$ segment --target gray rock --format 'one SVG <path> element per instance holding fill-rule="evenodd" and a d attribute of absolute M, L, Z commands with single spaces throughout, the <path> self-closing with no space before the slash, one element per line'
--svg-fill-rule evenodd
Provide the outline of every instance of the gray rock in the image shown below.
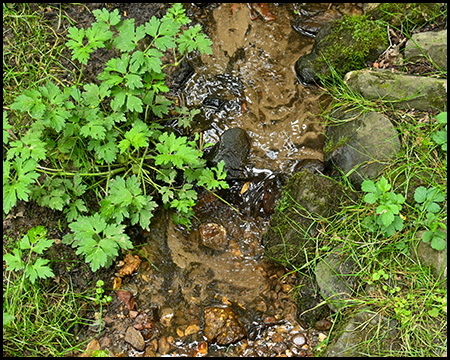
<path fill-rule="evenodd" d="M 346 299 L 350 299 L 353 292 L 353 288 L 357 280 L 351 275 L 354 273 L 355 263 L 351 258 L 347 257 L 342 258 L 337 248 L 331 252 L 323 259 L 318 263 L 315 270 L 316 280 L 319 286 L 322 297 L 326 300 L 330 309 L 336 312 L 346 304 Z"/>
<path fill-rule="evenodd" d="M 124 340 L 133 346 L 136 350 L 141 351 L 145 350 L 145 342 L 143 337 L 141 333 L 132 326 L 129 326 L 126 331 Z"/>
<path fill-rule="evenodd" d="M 410 254 L 411 252 L 411 258 L 416 260 L 418 259 L 425 266 L 430 266 L 432 271 L 436 278 L 447 278 L 447 247 L 441 251 L 436 250 L 431 247 L 430 243 L 426 243 L 421 240 L 416 244 L 418 249 L 414 250 L 414 245 L 411 246 Z M 420 240 L 424 231 L 419 231 L 416 235 Z"/>
<path fill-rule="evenodd" d="M 405 49 L 405 59 L 409 61 L 416 61 L 428 57 L 439 67 L 446 71 L 447 71 L 447 29 L 435 32 L 422 32 L 413 35 L 411 39 L 407 41 Z"/>
<path fill-rule="evenodd" d="M 228 171 L 227 179 L 246 179 L 245 166 L 245 162 L 249 154 L 250 148 L 250 139 L 246 131 L 240 128 L 232 128 L 227 130 L 222 134 L 219 142 L 215 144 L 205 157 L 213 166 L 217 165 L 222 159 L 225 163 L 224 169 Z"/>
<path fill-rule="evenodd" d="M 343 321 L 333 333 L 333 337 L 322 356 L 327 357 L 346 357 L 367 356 L 368 353 L 382 354 L 384 350 L 388 353 L 390 349 L 395 349 L 397 345 L 395 338 L 398 332 L 396 320 L 388 318 L 366 308 L 355 314 L 350 315 Z"/>
<path fill-rule="evenodd" d="M 359 185 L 366 179 L 375 178 L 385 165 L 385 161 L 394 158 L 400 150 L 400 143 L 397 132 L 389 119 L 382 115 L 375 112 L 366 113 L 359 116 L 352 112 L 343 115 L 339 112 L 332 117 L 344 120 L 349 117 L 349 120 L 338 125 L 328 127 L 327 132 L 327 139 L 324 150 L 325 167 L 338 169 L 348 176 L 352 182 Z"/>
<path fill-rule="evenodd" d="M 394 73 L 388 70 L 359 70 L 347 73 L 344 79 L 345 83 L 355 92 L 361 94 L 364 98 L 375 101 L 380 100 L 391 102 L 393 107 L 399 109 L 409 109 L 413 108 L 425 111 L 436 110 L 445 111 L 447 99 L 447 80 L 421 76 L 408 75 L 399 73 Z"/>

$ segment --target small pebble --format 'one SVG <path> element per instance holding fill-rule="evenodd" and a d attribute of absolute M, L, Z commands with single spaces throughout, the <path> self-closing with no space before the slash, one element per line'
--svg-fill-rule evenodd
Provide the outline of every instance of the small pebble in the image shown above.
<path fill-rule="evenodd" d="M 306 342 L 306 339 L 304 335 L 302 334 L 297 334 L 293 336 L 292 339 L 293 344 L 298 347 L 302 347 Z"/>

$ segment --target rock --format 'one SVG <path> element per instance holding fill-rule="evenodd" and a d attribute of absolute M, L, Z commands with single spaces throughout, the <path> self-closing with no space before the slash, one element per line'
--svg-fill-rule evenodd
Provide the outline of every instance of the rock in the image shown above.
<path fill-rule="evenodd" d="M 355 92 L 361 94 L 365 99 L 377 101 L 381 99 L 392 102 L 393 107 L 399 109 L 409 109 L 413 108 L 425 111 L 431 111 L 436 109 L 442 111 L 446 110 L 447 92 L 447 80 L 428 77 L 402 74 L 380 69 L 381 70 L 364 70 L 352 71 L 346 74 L 344 80 L 347 85 Z"/>
<path fill-rule="evenodd" d="M 347 257 L 341 258 L 340 249 L 336 249 L 332 252 L 331 252 L 323 259 L 318 263 L 315 270 L 316 280 L 323 298 L 327 301 L 327 305 L 334 311 L 337 312 L 341 307 L 345 306 L 347 299 L 350 299 L 353 292 L 353 288 L 355 284 L 355 277 L 353 276 L 355 264 L 351 258 Z"/>
<path fill-rule="evenodd" d="M 262 238 L 266 255 L 285 266 L 293 269 L 302 267 L 310 256 L 314 257 L 316 245 L 313 239 L 316 231 L 316 226 L 308 213 L 317 214 L 324 217 L 331 216 L 345 203 L 345 199 L 349 199 L 350 191 L 346 191 L 344 186 L 330 178 L 304 170 L 290 177 L 284 189 L 278 206 L 272 216 L 268 230 L 264 233 Z M 303 232 L 309 232 L 309 236 L 305 236 Z"/>
<path fill-rule="evenodd" d="M 124 340 L 134 347 L 135 349 L 139 351 L 143 351 L 145 348 L 145 342 L 143 337 L 141 333 L 132 326 L 129 326 L 126 331 Z"/>
<path fill-rule="evenodd" d="M 202 224 L 199 229 L 200 234 L 203 245 L 204 245 L 215 250 L 225 250 L 228 245 L 228 241 L 226 229 L 221 225 L 213 223 L 209 223 L 207 224 Z"/>
<path fill-rule="evenodd" d="M 411 247 L 410 254 L 411 252 L 411 258 L 415 260 L 419 259 L 422 264 L 426 266 L 430 266 L 432 271 L 436 278 L 447 278 L 447 247 L 441 251 L 436 250 L 431 247 L 430 243 L 426 243 L 421 240 L 422 235 L 424 231 L 419 231 L 416 235 L 419 240 L 417 246 L 417 250 L 414 249 L 414 243 Z M 446 233 L 448 231 L 442 230 Z"/>
<path fill-rule="evenodd" d="M 410 61 L 415 61 L 429 57 L 439 67 L 447 71 L 447 29 L 435 32 L 430 31 L 413 34 L 411 39 L 408 40 L 405 47 L 405 60 Z"/>
<path fill-rule="evenodd" d="M 228 171 L 227 178 L 228 180 L 233 179 L 245 179 L 246 177 L 244 163 L 249 154 L 250 148 L 250 139 L 246 131 L 240 128 L 232 128 L 227 130 L 222 134 L 219 143 L 218 141 L 204 157 L 214 166 L 218 164 L 222 159 L 225 163 L 224 169 Z"/>
<path fill-rule="evenodd" d="M 295 346 L 300 348 L 301 347 L 306 344 L 306 338 L 304 334 L 300 333 L 292 336 L 292 342 Z"/>
<path fill-rule="evenodd" d="M 170 345 L 166 337 L 162 336 L 158 341 L 158 352 L 162 355 L 166 355 L 170 350 Z"/>
<path fill-rule="evenodd" d="M 320 320 L 315 322 L 314 327 L 317 330 L 321 331 L 325 331 L 329 330 L 332 326 L 332 322 L 328 320 Z"/>
<path fill-rule="evenodd" d="M 168 327 L 170 327 L 174 316 L 174 312 L 173 309 L 169 308 L 165 308 L 163 309 L 162 309 L 160 317 L 160 322 L 163 326 Z"/>
<path fill-rule="evenodd" d="M 365 67 L 367 61 L 375 61 L 378 57 L 388 46 L 388 41 L 386 31 L 375 22 L 360 16 L 347 16 L 347 15 L 338 20 L 332 21 L 322 27 L 315 38 L 315 43 L 311 52 L 299 58 L 295 64 L 295 71 L 300 81 L 305 84 L 310 84 L 319 82 L 319 78 L 329 78 L 331 75 L 329 64 L 335 69 L 338 75 L 342 76 L 349 71 L 361 69 Z M 357 37 L 353 36 L 358 28 L 360 35 Z"/>
<path fill-rule="evenodd" d="M 370 112 L 360 115 L 354 112 L 342 115 L 338 112 L 331 116 L 338 119 L 354 118 L 354 120 L 343 122 L 336 126 L 330 126 L 327 130 L 327 140 L 324 147 L 324 156 L 325 166 L 331 170 L 331 175 L 340 176 L 341 171 L 345 174 L 349 174 L 348 177 L 353 183 L 360 185 L 366 179 L 375 178 L 385 165 L 385 161 L 394 158 L 399 152 L 401 147 L 397 132 L 390 120 L 383 115 L 375 112 Z M 338 169 L 338 172 L 332 169 Z"/>
<path fill-rule="evenodd" d="M 219 345 L 229 345 L 244 338 L 247 334 L 246 330 L 234 312 L 230 307 L 225 307 L 213 306 L 205 309 L 204 312 L 204 317 L 205 323 L 203 333 L 209 343 L 214 341 Z"/>
<path fill-rule="evenodd" d="M 308 17 L 303 15 L 294 19 L 291 24 L 294 30 L 301 34 L 306 36 L 315 37 L 323 25 L 333 20 L 341 18 L 343 16 L 336 9 L 330 9 L 332 10 L 323 12 L 319 11 L 318 13 Z M 325 9 L 329 4 L 321 3 L 310 3 L 307 5 L 322 5 Z"/>
<path fill-rule="evenodd" d="M 344 357 L 367 356 L 368 353 L 374 353 L 378 354 L 384 351 L 394 350 L 397 346 L 395 339 L 398 332 L 396 320 L 385 317 L 369 309 L 365 308 L 358 313 L 349 315 L 339 324 L 338 329 L 333 331 L 333 337 L 322 356 L 327 357 Z"/>

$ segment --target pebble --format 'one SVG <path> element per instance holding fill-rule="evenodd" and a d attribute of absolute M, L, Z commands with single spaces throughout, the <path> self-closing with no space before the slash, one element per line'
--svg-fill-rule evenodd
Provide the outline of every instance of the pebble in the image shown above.
<path fill-rule="evenodd" d="M 320 321 L 315 322 L 314 327 L 316 330 L 323 331 L 329 330 L 332 326 L 332 322 L 328 320 L 318 320 Z"/>
<path fill-rule="evenodd" d="M 143 351 L 145 348 L 145 342 L 143 337 L 141 333 L 132 326 L 128 326 L 124 339 L 127 342 L 135 348 L 135 349 L 139 351 Z"/>
<path fill-rule="evenodd" d="M 302 334 L 295 334 L 292 338 L 292 342 L 295 346 L 300 347 L 301 347 L 306 343 L 306 339 L 304 335 Z"/>

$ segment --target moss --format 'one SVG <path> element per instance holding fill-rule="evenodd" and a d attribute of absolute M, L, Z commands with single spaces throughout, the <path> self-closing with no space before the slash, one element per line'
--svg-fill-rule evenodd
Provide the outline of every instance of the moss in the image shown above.
<path fill-rule="evenodd" d="M 381 52 L 388 46 L 388 39 L 385 27 L 380 21 L 375 21 L 369 20 L 366 16 L 354 15 L 345 15 L 341 19 L 334 22 L 329 35 L 322 39 L 318 46 L 321 50 L 318 51 L 319 57 L 314 65 L 316 72 L 323 67 L 327 61 L 334 67 L 337 73 L 341 76 L 350 71 L 365 68 L 367 61 L 376 59 Z"/>
<path fill-rule="evenodd" d="M 381 4 L 368 12 L 367 16 L 372 19 L 382 20 L 392 25 L 397 27 L 403 24 L 406 29 L 416 26 L 421 26 L 439 16 L 441 12 L 441 3 L 381 3 Z"/>
<path fill-rule="evenodd" d="M 335 145 L 333 139 L 331 138 L 328 140 L 323 149 L 324 156 L 325 156 L 346 145 L 351 141 L 351 137 L 346 136 L 342 136 L 344 137 L 339 138 L 338 142 Z"/>

